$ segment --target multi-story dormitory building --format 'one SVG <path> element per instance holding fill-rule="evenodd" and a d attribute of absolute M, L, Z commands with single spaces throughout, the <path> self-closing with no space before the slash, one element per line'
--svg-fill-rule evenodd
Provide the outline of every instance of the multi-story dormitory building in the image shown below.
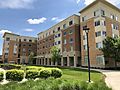
<path fill-rule="evenodd" d="M 28 57 L 31 52 L 36 53 L 37 49 L 37 38 L 25 36 L 21 36 L 16 34 L 10 33 L 5 33 L 3 37 L 4 39 L 3 46 L 2 59 L 4 63 L 18 63 L 16 64 L 26 63 L 27 65 L 28 61 Z"/>
<path fill-rule="evenodd" d="M 76 15 L 73 15 L 71 16 L 47 30 L 38 34 L 37 53 L 38 57 L 37 61 L 37 65 L 52 65 L 71 66 L 75 66 L 73 67 L 80 66 L 87 66 L 87 44 L 86 35 L 84 31 L 83 30 L 83 26 L 87 25 L 90 29 L 89 34 L 89 41 L 90 57 L 91 67 L 98 67 L 103 68 L 110 67 L 114 67 L 114 60 L 109 60 L 108 62 L 107 58 L 106 60 L 103 54 L 99 49 L 99 48 L 103 47 L 103 40 L 108 36 L 115 37 L 119 37 L 120 29 L 120 9 L 110 3 L 105 0 L 96 0 L 91 4 L 86 7 L 80 11 L 80 16 Z M 53 46 L 58 46 L 56 47 L 60 48 L 61 54 L 61 60 L 56 63 L 51 61 L 51 59 L 50 48 Z"/>
<path fill-rule="evenodd" d="M 37 60 L 37 64 L 40 65 L 53 65 L 70 66 L 75 66 L 80 65 L 81 60 L 80 57 L 80 29 L 79 27 L 80 23 L 79 21 L 80 17 L 76 15 L 73 15 L 71 16 L 66 19 L 55 25 L 49 29 L 45 31 L 38 34 L 37 51 L 38 58 Z M 51 54 L 50 51 L 51 47 L 52 47 L 55 46 L 59 48 L 61 53 L 61 57 L 62 56 L 60 61 L 57 62 L 59 63 L 52 62 L 51 58 Z"/>
<path fill-rule="evenodd" d="M 89 38 L 89 41 L 90 59 L 91 67 L 95 67 L 106 68 L 113 67 L 115 66 L 114 62 L 115 64 L 114 60 L 111 59 L 107 60 L 99 49 L 103 47 L 103 41 L 107 36 L 114 37 L 119 37 L 120 33 L 120 9 L 110 3 L 105 0 L 95 0 L 95 1 L 80 11 L 80 16 L 78 15 L 73 15 L 69 17 L 64 20 L 53 26 L 47 30 L 39 33 L 38 36 L 37 40 L 37 44 L 33 42 L 33 48 L 30 49 L 33 50 L 35 53 L 36 48 L 35 50 L 36 46 L 37 48 L 36 64 L 38 65 L 57 66 L 57 65 L 62 66 L 71 66 L 75 67 L 80 66 L 87 66 L 87 60 L 88 62 L 87 53 L 87 43 L 85 31 L 83 31 L 83 26 L 86 26 L 86 24 L 88 28 L 90 28 L 88 40 Z M 3 54 L 4 62 L 13 61 L 18 62 L 16 61 L 20 62 L 24 61 L 24 57 L 23 59 L 24 54 L 26 54 L 26 58 L 28 59 L 27 56 L 28 56 L 27 52 L 25 53 L 22 52 L 23 50 L 24 52 L 24 48 L 21 47 L 21 48 L 14 51 L 13 46 L 15 47 L 19 46 L 15 44 L 22 42 L 26 43 L 30 43 L 21 39 L 21 41 L 16 41 L 16 39 L 14 39 L 21 36 L 14 34 L 6 34 L 4 36 L 5 39 L 3 47 Z M 55 46 L 59 48 L 61 53 L 61 58 L 57 63 L 52 61 L 51 59 L 51 55 L 50 48 L 54 46 Z M 8 52 L 7 44 L 5 43 L 9 43 L 6 41 L 10 41 L 12 40 L 11 44 L 9 44 L 9 52 L 10 54 L 5 53 L 5 51 Z M 11 37 L 15 36 L 14 37 L 10 39 L 6 37 L 9 35 Z M 20 56 L 19 54 L 19 50 L 21 51 L 21 54 Z M 32 40 L 34 41 L 37 39 L 33 38 Z M 120 63 L 118 63 L 118 66 L 120 66 Z M 13 52 L 13 51 L 17 53 L 16 54 L 14 53 Z M 5 57 L 7 56 L 8 58 Z"/>

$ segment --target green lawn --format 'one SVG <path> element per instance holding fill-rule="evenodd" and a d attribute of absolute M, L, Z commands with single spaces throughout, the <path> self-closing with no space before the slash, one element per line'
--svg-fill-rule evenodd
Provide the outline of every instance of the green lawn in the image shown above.
<path fill-rule="evenodd" d="M 51 78 L 46 80 L 44 79 L 43 79 L 36 81 L 30 80 L 24 83 L 20 84 L 21 83 L 12 82 L 6 85 L 0 85 L 0 90 L 112 90 L 107 88 L 109 87 L 106 87 L 105 82 L 104 84 L 103 77 L 103 76 L 105 76 L 100 73 L 93 71 L 91 73 L 91 77 L 92 81 L 97 82 L 100 82 L 96 84 L 96 83 L 94 85 L 90 85 L 88 86 L 85 84 L 88 79 L 88 74 L 87 70 L 75 69 L 62 69 L 64 68 L 60 69 L 63 71 L 63 77 L 62 75 L 61 79 L 55 79 Z M 76 86 L 81 84 L 78 83 L 82 82 L 83 80 L 84 82 L 80 87 L 83 89 L 78 89 L 78 86 Z M 75 85 L 76 87 L 76 89 L 73 89 L 73 83 L 77 83 L 77 85 Z M 84 89 L 88 87 L 91 89 Z"/>
<path fill-rule="evenodd" d="M 77 69 L 62 69 L 63 73 L 62 79 L 72 80 L 73 82 L 73 80 L 82 81 L 87 81 L 88 79 L 88 74 L 87 70 Z M 98 72 L 92 71 L 91 72 L 91 80 L 94 81 L 99 81 L 103 79 L 104 77 L 104 75 Z"/>

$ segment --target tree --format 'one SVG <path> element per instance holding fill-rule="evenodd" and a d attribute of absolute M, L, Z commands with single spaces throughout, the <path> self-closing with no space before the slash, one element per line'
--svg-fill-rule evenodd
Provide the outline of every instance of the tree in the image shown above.
<path fill-rule="evenodd" d="M 111 58 L 111 59 L 115 60 L 115 67 L 117 67 L 117 63 L 120 59 L 120 38 L 116 38 L 108 37 L 103 41 L 103 48 L 99 49 L 103 51 L 101 52 L 103 52 L 105 57 L 109 59 Z"/>
<path fill-rule="evenodd" d="M 51 52 L 52 56 L 51 57 L 52 61 L 58 62 L 56 61 L 60 60 L 61 56 L 60 53 L 60 49 L 55 46 L 54 45 L 51 49 Z"/>
<path fill-rule="evenodd" d="M 33 64 L 32 63 L 35 59 L 35 57 L 34 59 L 35 55 L 32 51 L 29 56 L 29 64 Z"/>

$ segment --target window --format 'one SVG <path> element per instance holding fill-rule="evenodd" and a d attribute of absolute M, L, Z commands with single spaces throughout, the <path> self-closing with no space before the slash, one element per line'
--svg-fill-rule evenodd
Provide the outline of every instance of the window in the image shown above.
<path fill-rule="evenodd" d="M 73 43 L 73 38 L 70 38 L 70 43 Z"/>
<path fill-rule="evenodd" d="M 70 34 L 73 34 L 73 30 L 70 30 Z"/>
<path fill-rule="evenodd" d="M 62 42 L 58 41 L 58 45 L 59 44 Z"/>
<path fill-rule="evenodd" d="M 112 29 L 118 30 L 119 29 L 119 25 L 115 24 L 111 24 Z"/>
<path fill-rule="evenodd" d="M 65 38 L 64 40 L 64 44 L 66 44 L 67 43 Z"/>
<path fill-rule="evenodd" d="M 68 33 L 64 32 L 64 36 Z"/>
<path fill-rule="evenodd" d="M 26 52 L 26 50 L 27 49 L 23 48 L 23 52 Z"/>
<path fill-rule="evenodd" d="M 64 24 L 63 26 L 64 30 L 66 28 L 66 24 Z"/>
<path fill-rule="evenodd" d="M 101 10 L 101 15 L 104 16 L 105 15 L 105 11 L 103 10 Z"/>
<path fill-rule="evenodd" d="M 99 10 L 97 10 L 94 12 L 94 16 L 96 16 L 96 17 L 100 15 Z"/>
<path fill-rule="evenodd" d="M 96 37 L 102 36 L 101 35 L 101 31 L 97 31 L 99 32 L 96 32 Z"/>
<path fill-rule="evenodd" d="M 96 21 L 95 24 L 95 26 L 99 26 L 100 25 L 100 21 Z"/>
<path fill-rule="evenodd" d="M 82 46 L 84 47 L 84 50 L 87 50 L 87 45 Z"/>
<path fill-rule="evenodd" d="M 106 31 L 103 31 L 102 34 L 104 36 L 106 36 Z"/>
<path fill-rule="evenodd" d="M 29 44 L 30 47 L 33 45 Z"/>
<path fill-rule="evenodd" d="M 27 45 L 23 44 L 24 47 Z"/>
<path fill-rule="evenodd" d="M 102 56 L 98 56 L 96 57 L 96 61 L 98 65 L 104 65 L 104 59 L 103 54 Z"/>
<path fill-rule="evenodd" d="M 96 42 L 96 48 L 99 49 L 103 47 L 102 42 L 98 42 L 97 44 Z"/>
<path fill-rule="evenodd" d="M 72 19 L 69 23 L 70 27 L 73 23 L 73 22 Z"/>
<path fill-rule="evenodd" d="M 60 27 L 58 27 L 58 31 L 60 31 Z"/>
<path fill-rule="evenodd" d="M 111 35 L 114 37 L 112 38 L 118 38 L 119 36 L 115 34 Z"/>
<path fill-rule="evenodd" d="M 6 41 L 10 41 L 10 38 L 8 37 L 7 36 Z"/>
<path fill-rule="evenodd" d="M 85 34 L 83 37 L 83 40 L 86 40 L 87 38 L 87 36 Z"/>
<path fill-rule="evenodd" d="M 84 58 L 84 63 L 87 64 L 88 64 L 88 58 L 87 54 Z"/>
<path fill-rule="evenodd" d="M 106 26 L 106 24 L 104 20 L 101 20 L 101 24 L 102 26 Z"/>
<path fill-rule="evenodd" d="M 53 32 L 54 33 L 55 33 L 54 29 Z"/>
<path fill-rule="evenodd" d="M 58 37 L 60 37 L 60 33 L 59 32 Z"/>
<path fill-rule="evenodd" d="M 87 20 L 85 15 L 83 18 L 82 16 L 82 20 L 83 22 Z"/>
<path fill-rule="evenodd" d="M 27 41 L 25 38 L 24 41 Z"/>
<path fill-rule="evenodd" d="M 32 40 L 29 40 L 29 42 L 32 42 Z"/>
<path fill-rule="evenodd" d="M 115 19 L 115 16 L 111 14 L 111 19 Z"/>

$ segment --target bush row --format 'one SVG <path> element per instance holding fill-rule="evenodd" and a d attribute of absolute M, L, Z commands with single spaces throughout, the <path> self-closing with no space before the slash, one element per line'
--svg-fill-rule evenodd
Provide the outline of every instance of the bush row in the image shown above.
<path fill-rule="evenodd" d="M 50 77 L 59 78 L 62 76 L 62 71 L 60 69 L 56 68 L 54 68 L 44 69 L 46 68 L 39 70 L 38 69 L 34 70 L 35 69 L 31 70 L 27 70 L 26 73 L 26 77 L 24 78 L 29 79 L 42 78 L 44 78 L 45 79 Z M 7 80 L 16 81 L 21 81 L 23 79 L 24 75 L 24 70 L 19 70 L 13 69 L 11 70 L 7 70 L 6 74 L 6 78 Z"/>
<path fill-rule="evenodd" d="M 19 69 L 23 66 L 22 65 L 10 64 L 0 64 L 0 67 L 6 70 L 15 69 Z"/>

